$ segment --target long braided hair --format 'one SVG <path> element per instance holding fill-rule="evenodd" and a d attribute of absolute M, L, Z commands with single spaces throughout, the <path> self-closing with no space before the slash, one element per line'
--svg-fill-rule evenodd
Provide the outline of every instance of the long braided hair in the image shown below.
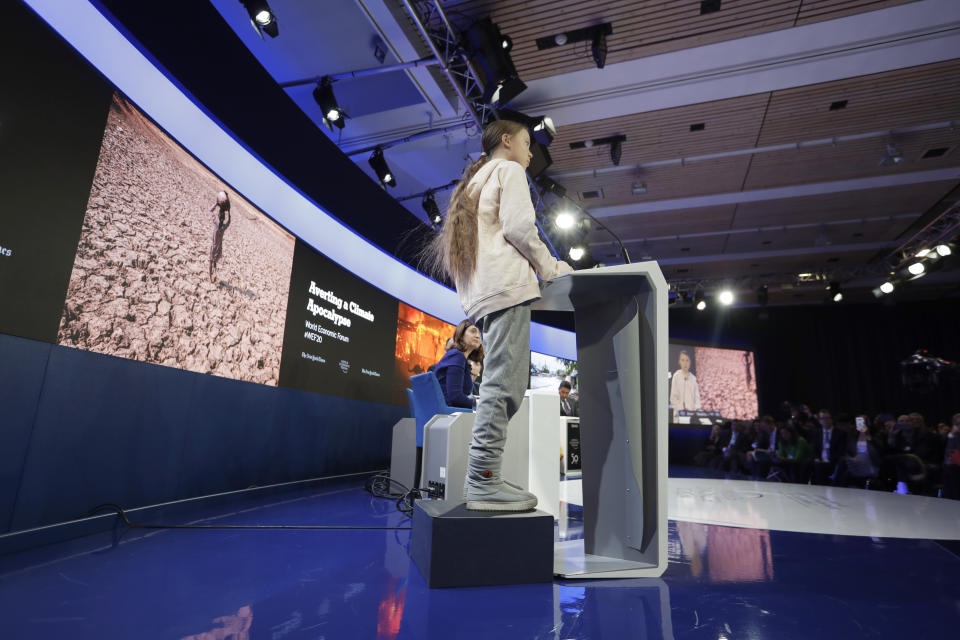
<path fill-rule="evenodd" d="M 447 275 L 459 289 L 466 285 L 476 269 L 478 242 L 478 218 L 479 190 L 468 197 L 465 192 L 468 185 L 477 172 L 489 161 L 491 154 L 501 142 L 504 134 L 516 136 L 526 125 L 508 120 L 497 120 L 486 126 L 481 137 L 482 154 L 479 159 L 467 166 L 451 197 L 444 222 L 440 231 L 429 244 L 424 256 L 428 273 L 435 276 Z"/>

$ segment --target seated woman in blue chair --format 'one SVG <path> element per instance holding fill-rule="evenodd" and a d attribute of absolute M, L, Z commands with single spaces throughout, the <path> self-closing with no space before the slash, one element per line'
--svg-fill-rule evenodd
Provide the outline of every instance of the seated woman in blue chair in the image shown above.
<path fill-rule="evenodd" d="M 454 333 L 452 346 L 435 366 L 434 372 L 439 382 L 447 405 L 453 407 L 475 409 L 475 401 L 470 396 L 474 388 L 474 379 L 471 375 L 473 362 L 482 363 L 484 353 L 479 329 L 468 320 L 463 320 L 458 325 Z"/>

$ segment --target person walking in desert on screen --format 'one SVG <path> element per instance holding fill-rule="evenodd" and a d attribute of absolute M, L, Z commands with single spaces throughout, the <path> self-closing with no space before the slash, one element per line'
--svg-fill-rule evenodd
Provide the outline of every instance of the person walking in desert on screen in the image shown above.
<path fill-rule="evenodd" d="M 690 372 L 691 361 L 687 351 L 680 351 L 679 362 L 680 369 L 674 373 L 671 384 L 670 403 L 675 410 L 701 410 L 701 402 L 698 384 L 695 375 Z"/>
<path fill-rule="evenodd" d="M 222 257 L 223 249 L 222 245 L 225 232 L 230 225 L 231 221 L 230 210 L 230 201 L 228 195 L 224 190 L 217 193 L 217 201 L 210 209 L 212 221 L 214 225 L 214 233 L 210 253 L 209 275 L 211 282 L 215 282 L 215 274 L 218 264 Z"/>

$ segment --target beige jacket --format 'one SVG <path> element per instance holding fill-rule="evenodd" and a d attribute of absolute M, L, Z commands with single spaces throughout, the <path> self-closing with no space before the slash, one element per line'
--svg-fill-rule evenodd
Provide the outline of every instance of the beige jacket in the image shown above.
<path fill-rule="evenodd" d="M 466 188 L 465 197 L 476 197 L 479 189 L 478 224 L 478 247 L 476 269 L 467 285 L 458 289 L 459 299 L 466 314 L 474 323 L 486 315 L 541 297 L 537 276 L 545 280 L 572 270 L 569 266 L 555 259 L 539 237 L 524 168 L 513 160 L 491 159 L 475 175 Z"/>

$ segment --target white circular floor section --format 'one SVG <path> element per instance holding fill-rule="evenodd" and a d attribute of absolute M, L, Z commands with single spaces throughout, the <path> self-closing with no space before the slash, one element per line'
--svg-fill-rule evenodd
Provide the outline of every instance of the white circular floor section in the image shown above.
<path fill-rule="evenodd" d="M 671 478 L 668 482 L 668 517 L 673 520 L 726 526 L 811 533 L 850 535 L 886 538 L 960 539 L 960 501 L 849 488 L 841 488 L 783 483 L 709 479 Z M 582 506 L 582 489 L 580 479 L 561 482 L 561 500 Z"/>

